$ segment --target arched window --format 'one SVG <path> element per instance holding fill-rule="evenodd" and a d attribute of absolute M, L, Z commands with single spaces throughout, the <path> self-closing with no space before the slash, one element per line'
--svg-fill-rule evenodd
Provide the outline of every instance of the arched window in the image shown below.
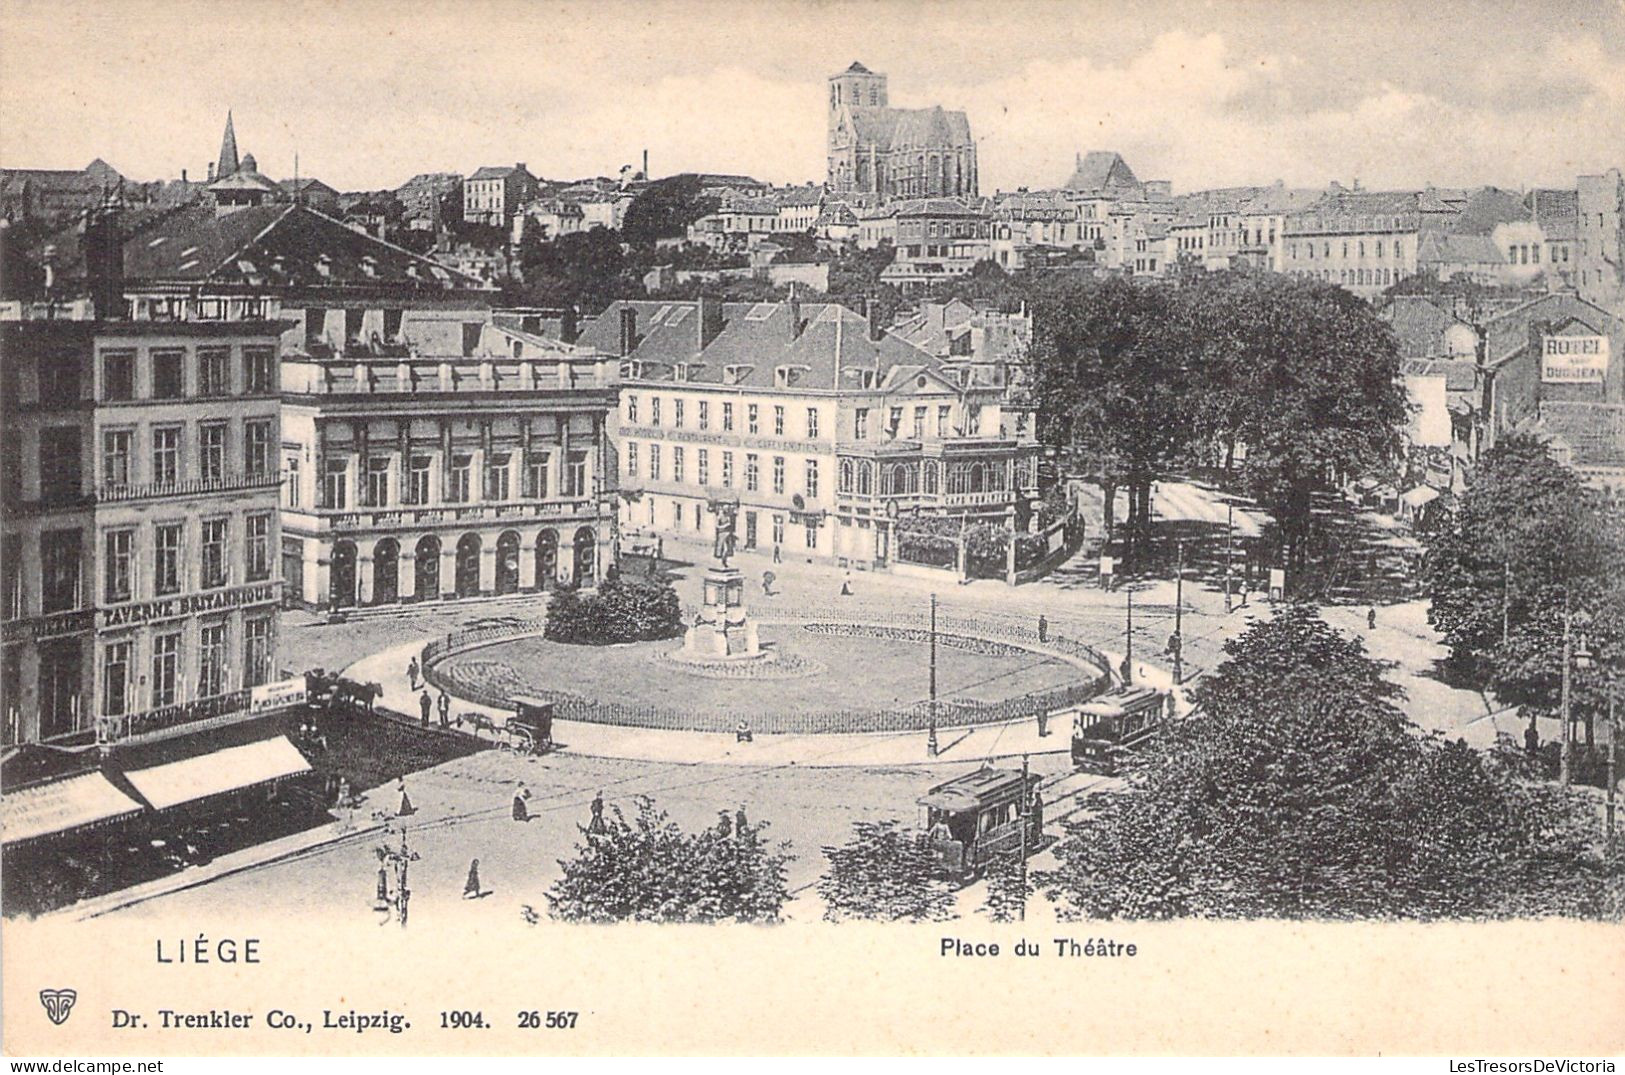
<path fill-rule="evenodd" d="M 839 475 L 839 492 L 852 493 L 854 477 L 852 461 L 848 459 L 843 459 L 840 464 Z"/>
<path fill-rule="evenodd" d="M 859 464 L 858 473 L 858 495 L 871 495 L 873 488 L 873 465 L 868 461 L 864 461 Z"/>
<path fill-rule="evenodd" d="M 934 495 L 938 493 L 939 475 L 939 464 L 935 461 L 928 461 L 924 464 L 923 483 L 923 491 L 927 494 Z"/>

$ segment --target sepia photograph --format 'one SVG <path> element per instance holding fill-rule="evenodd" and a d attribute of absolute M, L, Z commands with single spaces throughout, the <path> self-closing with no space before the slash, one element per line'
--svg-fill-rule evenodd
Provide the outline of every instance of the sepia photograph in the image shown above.
<path fill-rule="evenodd" d="M 611 1 L 0 0 L 0 823 L 7 1056 L 1066 1055 L 1625 1056 L 1625 855 L 1617 806 L 1625 706 L 1625 4 L 1618 0 L 1006 0 Z"/>

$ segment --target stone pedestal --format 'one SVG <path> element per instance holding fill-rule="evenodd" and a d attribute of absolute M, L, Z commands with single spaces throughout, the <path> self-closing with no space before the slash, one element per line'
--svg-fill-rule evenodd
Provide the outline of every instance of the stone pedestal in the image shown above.
<path fill-rule="evenodd" d="M 698 622 L 687 630 L 680 656 L 687 659 L 704 661 L 753 659 L 762 656 L 756 624 L 750 620 L 744 605 L 744 577 L 738 569 L 713 565 L 707 569 L 704 581 L 703 607 Z"/>

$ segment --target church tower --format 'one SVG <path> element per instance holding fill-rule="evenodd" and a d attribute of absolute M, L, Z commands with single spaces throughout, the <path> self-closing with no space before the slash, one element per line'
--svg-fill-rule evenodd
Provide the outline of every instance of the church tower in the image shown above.
<path fill-rule="evenodd" d="M 830 77 L 829 126 L 834 129 L 841 106 L 860 108 L 888 107 L 887 76 L 870 71 L 857 61 L 844 71 Z"/>
<path fill-rule="evenodd" d="M 229 109 L 221 146 L 219 158 L 214 177 L 218 179 L 234 174 L 239 170 L 240 164 L 234 130 L 232 115 Z"/>

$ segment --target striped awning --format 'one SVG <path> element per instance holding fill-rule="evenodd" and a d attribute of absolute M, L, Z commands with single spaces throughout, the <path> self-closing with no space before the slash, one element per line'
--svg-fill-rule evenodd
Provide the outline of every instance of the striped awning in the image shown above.
<path fill-rule="evenodd" d="M 126 771 L 125 777 L 154 808 L 160 810 L 311 771 L 309 762 L 285 735 L 142 769 Z"/>
<path fill-rule="evenodd" d="M 3 843 L 10 845 L 133 816 L 143 809 L 141 805 L 114 785 L 101 772 L 90 772 L 51 781 L 43 784 L 6 791 L 0 802 L 0 818 L 3 822 Z"/>

